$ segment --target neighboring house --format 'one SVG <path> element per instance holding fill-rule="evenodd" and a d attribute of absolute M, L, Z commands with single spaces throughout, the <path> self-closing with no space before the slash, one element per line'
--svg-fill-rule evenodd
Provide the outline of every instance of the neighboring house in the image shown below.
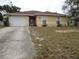
<path fill-rule="evenodd" d="M 64 26 L 67 24 L 67 20 L 66 15 L 58 13 L 51 12 L 45 11 L 47 12 L 35 11 L 24 11 L 24 12 L 10 13 L 9 14 L 9 22 L 10 26 L 46 26 L 44 25 L 49 26 L 57 26 L 57 21 L 59 21 L 61 25 L 65 25 Z"/>

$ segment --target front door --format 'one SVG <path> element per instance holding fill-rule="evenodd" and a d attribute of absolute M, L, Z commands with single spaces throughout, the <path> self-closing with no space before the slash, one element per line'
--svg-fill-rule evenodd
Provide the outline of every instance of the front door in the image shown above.
<path fill-rule="evenodd" d="M 36 26 L 36 16 L 29 16 L 29 26 Z"/>

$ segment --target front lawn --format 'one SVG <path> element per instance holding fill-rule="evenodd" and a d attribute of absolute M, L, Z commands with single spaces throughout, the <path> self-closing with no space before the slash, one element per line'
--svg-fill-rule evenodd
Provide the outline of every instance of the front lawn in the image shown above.
<path fill-rule="evenodd" d="M 30 29 L 31 33 L 33 40 L 33 41 L 35 44 L 35 45 L 37 52 L 37 57 L 34 59 L 79 59 L 79 30 L 78 32 L 79 28 L 69 28 L 71 27 L 65 28 L 61 28 L 47 27 L 33 27 L 31 28 Z M 73 30 L 75 31 L 65 32 L 56 32 L 56 30 L 64 31 L 69 30 Z"/>

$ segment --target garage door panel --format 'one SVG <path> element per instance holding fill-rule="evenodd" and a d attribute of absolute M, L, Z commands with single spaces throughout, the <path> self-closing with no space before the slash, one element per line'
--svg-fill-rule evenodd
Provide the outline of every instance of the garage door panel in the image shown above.
<path fill-rule="evenodd" d="M 11 21 L 11 26 L 29 26 L 29 18 L 24 16 L 12 16 L 11 19 L 10 23 Z"/>

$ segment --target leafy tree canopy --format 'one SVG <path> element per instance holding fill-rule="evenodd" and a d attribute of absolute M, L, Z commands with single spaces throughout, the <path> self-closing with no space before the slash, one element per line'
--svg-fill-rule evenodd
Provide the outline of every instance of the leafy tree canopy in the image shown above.
<path fill-rule="evenodd" d="M 10 13 L 19 12 L 21 8 L 16 6 L 12 6 L 6 5 L 0 5 L 0 10 L 6 10 L 6 12 Z"/>
<path fill-rule="evenodd" d="M 79 0 L 66 0 L 62 9 L 66 12 L 66 15 L 67 13 L 70 17 L 70 19 L 74 20 L 76 25 L 78 21 L 79 23 Z"/>

